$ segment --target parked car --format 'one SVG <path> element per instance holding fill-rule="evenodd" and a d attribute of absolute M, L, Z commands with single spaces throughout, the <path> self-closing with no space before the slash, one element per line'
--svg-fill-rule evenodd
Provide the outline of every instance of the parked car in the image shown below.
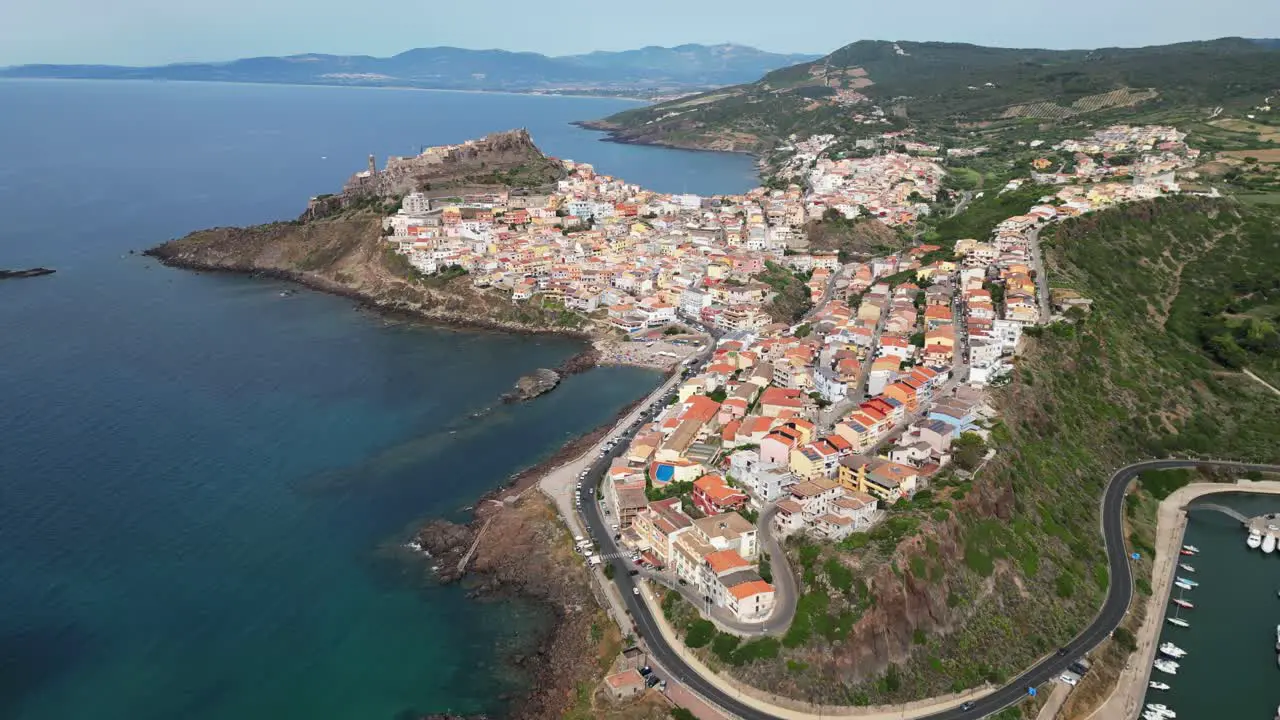
<path fill-rule="evenodd" d="M 639 574 L 639 570 L 633 569 L 628 571 L 629 576 L 636 576 Z"/>
<path fill-rule="evenodd" d="M 640 594 L 640 588 L 638 587 L 633 587 L 633 595 L 639 596 Z"/>
<path fill-rule="evenodd" d="M 1078 682 L 1078 678 L 1074 674 L 1068 673 L 1063 673 L 1059 678 L 1060 681 L 1065 683 L 1071 686 L 1075 686 Z"/>

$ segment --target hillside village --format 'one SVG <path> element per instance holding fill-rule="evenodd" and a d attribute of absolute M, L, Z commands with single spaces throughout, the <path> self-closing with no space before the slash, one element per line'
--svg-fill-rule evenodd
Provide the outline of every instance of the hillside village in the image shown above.
<path fill-rule="evenodd" d="M 985 389 L 1005 381 L 1025 330 L 1071 308 L 1087 311 L 1089 300 L 1049 290 L 1037 245 L 1040 229 L 1055 221 L 1112 205 L 1181 191 L 1174 175 L 1197 157 L 1173 128 L 1119 126 L 1048 149 L 1034 176 L 988 192 L 1003 194 L 1033 182 L 1047 190 L 1026 212 L 1002 220 L 988 238 L 948 238 L 944 244 L 919 244 L 883 257 L 855 259 L 809 250 L 803 227 L 832 210 L 847 218 L 871 216 L 888 225 L 909 225 L 929 211 L 947 173 L 937 159 L 894 151 L 837 160 L 823 153 L 832 137 L 794 141 L 791 164 L 804 183 L 716 198 L 656 193 L 596 172 L 591 165 L 562 160 L 567 176 L 548 194 L 497 193 L 445 199 L 412 192 L 383 223 L 385 242 L 422 274 L 465 272 L 475 286 L 509 294 L 512 303 L 536 303 L 578 314 L 619 337 L 640 337 L 679 323 L 711 336 L 707 363 L 687 367 L 671 404 L 653 410 L 607 474 L 600 493 L 619 540 L 638 563 L 710 599 L 717 617 L 748 623 L 766 621 L 775 605 L 775 588 L 760 566 L 761 533 L 838 540 L 875 526 L 895 504 L 925 489 L 943 468 L 977 469 L 994 412 Z M 800 286 L 809 309 L 781 318 L 773 301 Z"/>

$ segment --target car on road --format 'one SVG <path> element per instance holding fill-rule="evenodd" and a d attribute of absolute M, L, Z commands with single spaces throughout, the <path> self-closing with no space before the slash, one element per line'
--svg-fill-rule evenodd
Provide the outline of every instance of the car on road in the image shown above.
<path fill-rule="evenodd" d="M 628 571 L 629 576 L 634 576 L 632 577 L 639 575 L 639 570 L 633 569 Z"/>
<path fill-rule="evenodd" d="M 966 701 L 960 705 L 960 710 L 964 712 L 971 711 L 975 707 L 975 703 L 971 701 Z"/>
<path fill-rule="evenodd" d="M 640 588 L 638 587 L 633 587 L 633 595 L 639 596 L 640 594 Z"/>

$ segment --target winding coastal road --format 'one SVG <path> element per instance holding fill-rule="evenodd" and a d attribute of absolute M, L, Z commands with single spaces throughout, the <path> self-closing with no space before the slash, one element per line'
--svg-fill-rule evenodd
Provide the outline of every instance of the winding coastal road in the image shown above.
<path fill-rule="evenodd" d="M 991 715 L 1023 699 L 1030 688 L 1039 686 L 1061 674 L 1077 659 L 1095 647 L 1118 627 L 1128 610 L 1133 590 L 1133 575 L 1123 533 L 1123 507 L 1126 490 L 1134 478 L 1143 471 L 1201 467 L 1280 473 L 1280 465 L 1273 465 L 1185 459 L 1160 459 L 1135 463 L 1119 469 L 1109 479 L 1101 504 L 1101 529 L 1106 549 L 1111 580 L 1104 604 L 1092 623 L 1067 645 L 1069 653 L 1047 657 L 1002 687 L 974 701 L 970 709 L 964 711 L 958 706 L 928 715 L 912 716 L 919 720 L 961 720 Z M 762 704 L 745 698 L 715 677 L 705 677 L 690 667 L 664 639 L 648 607 L 633 591 L 635 585 L 626 559 L 613 556 L 614 579 L 633 622 L 657 662 L 681 682 L 731 715 L 748 720 L 770 720 L 781 717 L 760 708 Z M 589 502 L 583 507 L 591 537 L 600 548 L 613 548 L 613 541 L 596 502 Z M 607 455 L 593 465 L 583 486 L 595 487 L 611 459 Z M 836 711 L 822 714 L 833 717 L 841 715 Z M 789 712 L 787 717 L 796 717 L 797 713 Z M 780 569 L 775 566 L 775 581 Z"/>

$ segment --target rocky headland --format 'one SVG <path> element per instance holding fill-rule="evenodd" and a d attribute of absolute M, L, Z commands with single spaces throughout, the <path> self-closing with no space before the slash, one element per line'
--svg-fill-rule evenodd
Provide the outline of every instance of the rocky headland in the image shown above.
<path fill-rule="evenodd" d="M 557 179 L 560 165 L 540 152 L 524 130 L 495 134 L 429 157 L 393 158 L 385 169 L 355 174 L 340 193 L 313 197 L 299 219 L 246 227 L 219 227 L 195 232 L 145 251 L 166 265 L 190 269 L 242 273 L 290 280 L 318 290 L 348 297 L 374 309 L 406 314 L 440 324 L 515 332 L 550 332 L 585 338 L 588 333 L 567 325 L 561 313 L 510 302 L 509 296 L 475 287 L 466 275 L 448 278 L 421 276 L 402 255 L 395 254 L 383 239 L 381 217 L 393 211 L 403 193 L 416 190 L 436 197 L 489 191 L 532 192 Z"/>
<path fill-rule="evenodd" d="M 683 134 L 673 133 L 664 128 L 656 129 L 652 126 L 628 126 L 607 119 L 578 121 L 571 124 L 586 129 L 606 133 L 604 140 L 622 144 L 646 145 L 698 151 L 739 153 L 757 155 L 768 147 L 759 137 L 745 133 L 721 132 L 691 132 Z"/>

